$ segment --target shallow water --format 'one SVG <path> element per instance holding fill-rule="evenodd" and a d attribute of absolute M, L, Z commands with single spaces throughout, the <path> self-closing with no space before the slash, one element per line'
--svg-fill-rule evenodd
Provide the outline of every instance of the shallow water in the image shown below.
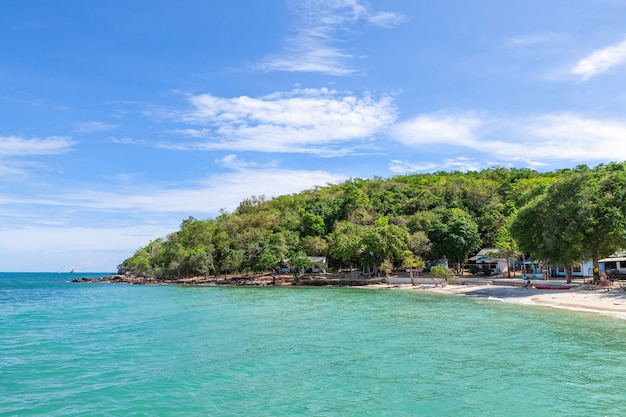
<path fill-rule="evenodd" d="M 243 288 L 187 287 L 69 283 L 70 274 L 0 274 L 0 415 L 83 416 L 87 415 L 316 416 L 614 416 L 626 415 L 625 321 L 545 308 L 512 305 L 490 300 L 408 291 L 339 288 Z"/>

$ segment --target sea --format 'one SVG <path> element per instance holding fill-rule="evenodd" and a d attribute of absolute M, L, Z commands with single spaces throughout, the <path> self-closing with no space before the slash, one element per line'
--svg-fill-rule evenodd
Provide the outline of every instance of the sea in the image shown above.
<path fill-rule="evenodd" d="M 626 321 L 587 313 L 505 303 L 494 300 L 414 291 L 326 287 L 184 287 L 70 282 L 72 278 L 105 274 L 38 273 L 0 273 L 0 416 L 588 416 L 626 416 Z"/>

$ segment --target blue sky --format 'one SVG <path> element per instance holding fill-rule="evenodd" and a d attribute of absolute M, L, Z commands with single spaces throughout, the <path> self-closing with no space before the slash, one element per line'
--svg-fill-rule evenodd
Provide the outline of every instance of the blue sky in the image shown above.
<path fill-rule="evenodd" d="M 176 230 L 185 217 L 214 218 L 222 209 L 233 211 L 242 199 L 254 195 L 276 196 L 353 178 L 458 170 L 476 170 L 497 166 L 545 170 L 626 160 L 626 3 L 622 0 L 443 0 L 435 2 L 399 0 L 242 0 L 222 1 L 188 0 L 60 1 L 28 0 L 2 3 L 0 21 L 0 271 L 110 271 L 142 245 Z"/>

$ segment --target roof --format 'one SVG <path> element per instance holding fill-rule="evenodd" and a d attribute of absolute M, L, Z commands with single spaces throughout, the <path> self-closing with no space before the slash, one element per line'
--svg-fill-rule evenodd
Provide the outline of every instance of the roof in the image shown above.
<path fill-rule="evenodd" d="M 484 248 L 480 250 L 477 254 L 473 256 L 468 259 L 470 261 L 486 261 L 498 259 L 502 259 L 501 258 L 488 256 L 488 254 L 497 254 L 501 251 L 497 248 L 490 247 L 488 248 Z"/>
<path fill-rule="evenodd" d="M 622 262 L 626 261 L 626 257 L 607 257 L 609 258 L 600 259 L 599 262 L 604 262 L 602 263 L 611 262 Z"/>
<path fill-rule="evenodd" d="M 621 262 L 626 261 L 626 251 L 622 250 L 615 253 L 606 258 L 600 259 L 599 262 Z"/>

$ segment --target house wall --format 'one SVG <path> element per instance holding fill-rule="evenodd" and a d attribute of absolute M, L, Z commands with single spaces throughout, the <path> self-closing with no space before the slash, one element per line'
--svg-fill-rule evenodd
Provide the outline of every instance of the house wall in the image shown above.
<path fill-rule="evenodd" d="M 602 271 L 606 271 L 608 269 L 616 269 L 619 274 L 626 274 L 626 261 L 615 261 L 613 262 L 601 262 L 600 264 L 600 268 Z"/>
<path fill-rule="evenodd" d="M 579 268 L 572 268 L 572 276 L 577 277 L 593 276 L 593 262 L 590 260 L 582 263 Z M 563 267 L 551 267 L 551 275 L 559 277 L 566 277 L 566 272 Z"/>

